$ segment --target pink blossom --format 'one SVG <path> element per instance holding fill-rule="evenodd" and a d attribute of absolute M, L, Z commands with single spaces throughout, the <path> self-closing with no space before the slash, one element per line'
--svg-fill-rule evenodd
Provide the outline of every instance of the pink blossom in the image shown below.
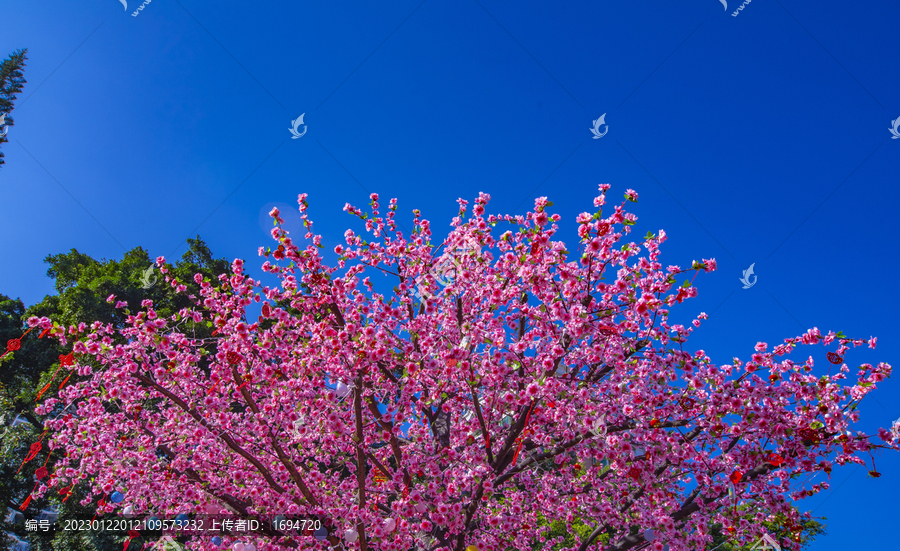
<path fill-rule="evenodd" d="M 404 235 L 391 224 L 396 200 L 382 216 L 375 193 L 368 211 L 346 204 L 344 211 L 367 221 L 363 236 L 346 230 L 338 267 L 326 264 L 321 236 L 312 234 L 306 193 L 297 197 L 308 234 L 291 241 L 276 227 L 284 253 L 262 267 L 281 281 L 273 289 L 245 276 L 240 258 L 210 284 L 195 276 L 200 289 L 178 320 L 158 315 L 149 299 L 120 329 L 96 322 L 72 329 L 79 373 L 57 394 L 61 403 L 75 405 L 79 416 L 53 422 L 47 441 L 68 453 L 52 470 L 99 493 L 118 487 L 133 504 L 155 508 L 161 518 L 176 512 L 203 513 L 213 500 L 253 503 L 247 514 L 324 515 L 330 526 L 356 530 L 372 551 L 415 549 L 419 530 L 448 539 L 431 547 L 491 550 L 549 548 L 561 543 L 540 531 L 541 523 L 587 519 L 612 531 L 608 546 L 626 546 L 628 534 L 656 530 L 650 549 L 679 551 L 708 547 L 710 526 L 734 527 L 735 542 L 758 537 L 759 520 L 796 515 L 793 502 L 828 487 L 822 482 L 795 494 L 790 480 L 828 469 L 895 436 L 883 429 L 871 437 L 852 429 L 860 414 L 847 408 L 891 374 L 890 364 L 863 365 L 859 375 L 807 373 L 829 339 L 814 329 L 769 351 L 762 341 L 753 348 L 751 366 L 736 360 L 720 364 L 687 342 L 706 314 L 693 315 L 685 303 L 702 291 L 667 282 L 685 271 L 675 264 L 661 269 L 660 246 L 666 235 L 624 246 L 633 214 L 623 209 L 638 194 L 630 189 L 603 221 L 586 212 L 579 215 L 576 243 L 562 239 L 546 197 L 536 199 L 534 212 L 473 220 L 464 216 L 469 202 L 461 199 L 450 237 L 432 234 L 430 222 L 414 211 L 416 234 Z M 454 257 L 454 278 L 446 293 L 421 298 L 411 294 L 442 255 Z M 733 519 L 726 478 L 737 470 L 745 474 L 753 499 L 738 493 L 739 519 Z M 821 421 L 829 434 L 849 435 L 846 443 L 804 441 L 795 435 Z M 772 471 L 758 472 L 761 452 L 790 458 Z M 261 532 L 253 535 L 257 549 L 288 551 Z M 681 508 L 691 487 L 703 487 L 697 510 Z M 183 318 L 216 330 L 214 339 L 201 340 Z M 480 193 L 471 211 L 482 218 L 491 197 Z M 795 362 L 783 357 L 798 346 L 817 346 Z M 852 346 L 875 345 L 875 338 L 842 343 L 842 354 Z M 602 184 L 594 206 L 605 205 L 610 184 Z M 175 456 L 172 464 L 153 451 L 163 444 Z M 447 254 L 444 242 L 478 253 Z M 263 324 L 246 307 L 262 301 Z M 52 327 L 51 319 L 29 318 L 29 326 Z M 56 405 L 48 399 L 37 411 L 47 413 Z M 715 259 L 704 259 L 706 272 L 716 270 Z M 209 544 L 195 537 L 191 548 Z"/>

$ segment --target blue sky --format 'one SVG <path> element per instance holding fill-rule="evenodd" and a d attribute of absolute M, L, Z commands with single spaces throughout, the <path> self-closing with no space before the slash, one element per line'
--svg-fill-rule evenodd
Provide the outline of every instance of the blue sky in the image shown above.
<path fill-rule="evenodd" d="M 461 197 L 471 200 L 482 190 L 494 196 L 488 212 L 522 214 L 537 196 L 548 195 L 564 220 L 560 237 L 575 242 L 575 215 L 590 210 L 599 183 L 611 183 L 613 199 L 631 187 L 639 193 L 637 235 L 666 229 L 662 263 L 688 266 L 693 259 L 716 257 L 719 271 L 698 276 L 699 295 L 672 312 L 683 323 L 705 310 L 711 317 L 688 342 L 720 363 L 748 359 L 757 340 L 774 345 L 813 326 L 861 338 L 880 337 L 877 350 L 852 349 L 846 361 L 900 363 L 895 317 L 897 295 L 886 281 L 898 272 L 896 190 L 900 144 L 887 130 L 900 114 L 899 40 L 900 4 L 884 0 L 860 3 L 784 0 L 751 2 L 733 16 L 737 0 L 673 2 L 536 2 L 422 0 L 365 3 L 156 0 L 132 17 L 138 1 L 95 0 L 51 5 L 4 2 L 0 55 L 27 46 L 26 88 L 17 102 L 0 178 L 4 207 L 0 216 L 0 291 L 32 304 L 54 290 L 42 258 L 75 248 L 96 258 L 114 258 L 137 245 L 173 261 L 185 251 L 185 238 L 199 233 L 217 256 L 245 258 L 250 274 L 260 277 L 258 247 L 270 244 L 268 210 L 295 208 L 298 193 L 308 192 L 311 216 L 329 252 L 356 219 L 340 210 L 346 201 L 364 208 L 369 191 L 398 199 L 406 227 L 418 207 L 442 237 Z M 900 453 L 878 455 L 879 480 L 852 465 L 833 470 L 830 490 L 801 504 L 828 518 L 828 534 L 811 547 L 815 551 L 894 548 Z M 900 417 L 900 388 L 890 379 L 862 404 L 861 430 L 871 431 Z M 308 133 L 293 140 L 287 128 L 303 112 Z M 591 123 L 605 112 L 608 134 L 592 140 Z M 759 282 L 748 290 L 737 280 L 752 263 Z M 827 370 L 823 346 L 802 349 L 815 357 L 818 369 Z M 286 214 L 289 229 L 299 233 L 298 215 Z"/>

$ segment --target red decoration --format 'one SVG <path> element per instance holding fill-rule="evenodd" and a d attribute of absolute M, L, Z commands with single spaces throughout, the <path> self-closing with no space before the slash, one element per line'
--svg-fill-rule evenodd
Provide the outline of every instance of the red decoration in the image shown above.
<path fill-rule="evenodd" d="M 37 489 L 38 483 L 35 483 L 35 486 L 32 491 L 25 500 L 20 506 L 19 508 L 21 511 L 25 511 L 30 503 L 31 500 L 33 496 L 33 492 Z"/>
<path fill-rule="evenodd" d="M 639 480 L 641 472 L 639 468 L 635 466 L 634 466 L 629 469 L 628 473 L 627 473 L 629 477 L 633 478 L 635 480 Z"/>
<path fill-rule="evenodd" d="M 736 470 L 731 474 L 730 478 L 731 482 L 735 485 L 739 483 L 743 476 L 742 472 L 738 470 Z"/>
<path fill-rule="evenodd" d="M 834 364 L 841 364 L 843 361 L 843 357 L 833 352 L 828 352 L 827 357 L 830 362 Z"/>
<path fill-rule="evenodd" d="M 7 343 L 7 350 L 3 352 L 0 356 L 1 357 L 5 356 L 7 353 L 15 351 L 20 349 L 21 345 L 21 339 L 10 339 Z M 30 328 L 23 333 L 22 338 L 30 332 L 33 328 Z"/>
<path fill-rule="evenodd" d="M 271 309 L 269 305 L 267 304 L 263 304 L 261 312 L 262 313 L 262 317 L 267 318 L 271 316 Z"/>
<path fill-rule="evenodd" d="M 74 483 L 73 483 L 67 487 L 63 488 L 58 491 L 59 496 L 65 496 L 63 500 L 64 503 L 72 494 L 72 490 L 74 486 Z"/>
<path fill-rule="evenodd" d="M 50 330 L 50 328 L 47 328 L 46 330 L 45 328 L 39 336 L 39 338 L 43 338 Z"/>
<path fill-rule="evenodd" d="M 48 471 L 46 467 L 42 466 L 36 470 L 35 475 L 36 476 L 38 480 L 40 480 L 48 476 Z"/>
<path fill-rule="evenodd" d="M 140 537 L 140 533 L 135 530 L 129 530 L 127 533 L 128 537 L 124 543 L 123 551 L 126 551 L 128 548 L 132 539 Z"/>
<path fill-rule="evenodd" d="M 650 423 L 650 427 L 655 428 L 659 426 L 660 425 L 660 421 L 657 419 L 652 419 Z"/>
<path fill-rule="evenodd" d="M 69 374 L 62 382 L 59 387 L 59 390 L 63 389 L 61 388 L 63 387 L 74 372 L 74 370 L 69 373 Z"/>
<path fill-rule="evenodd" d="M 231 351 L 227 353 L 226 358 L 229 364 L 234 365 L 240 363 L 243 359 L 241 355 L 236 352 Z"/>
<path fill-rule="evenodd" d="M 786 460 L 779 455 L 774 453 L 770 453 L 767 457 L 767 461 L 774 466 L 778 467 Z"/>
<path fill-rule="evenodd" d="M 598 330 L 602 335 L 609 336 L 618 334 L 617 328 L 613 326 L 600 325 Z"/>
<path fill-rule="evenodd" d="M 447 360 L 447 366 L 450 367 L 455 367 L 457 364 L 457 360 L 452 358 L 451 358 Z"/>
<path fill-rule="evenodd" d="M 73 365 L 74 357 L 73 353 L 66 355 L 59 355 L 60 366 L 64 367 Z"/>
<path fill-rule="evenodd" d="M 33 456 L 36 456 L 38 452 L 42 449 L 42 443 L 39 441 L 31 444 L 30 448 L 30 452 L 29 454 L 33 459 Z"/>

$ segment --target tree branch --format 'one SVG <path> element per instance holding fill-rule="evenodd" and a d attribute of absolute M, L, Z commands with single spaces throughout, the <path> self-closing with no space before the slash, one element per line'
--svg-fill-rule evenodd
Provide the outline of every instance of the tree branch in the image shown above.
<path fill-rule="evenodd" d="M 366 504 L 365 480 L 366 476 L 366 458 L 362 447 L 364 440 L 362 413 L 362 406 L 361 408 L 363 385 L 362 376 L 358 375 L 354 391 L 354 404 L 357 452 L 357 467 L 356 471 L 358 488 L 358 501 L 360 509 L 364 508 Z M 365 528 L 362 522 L 357 523 L 358 537 L 361 551 L 367 551 L 368 548 L 365 533 Z"/>

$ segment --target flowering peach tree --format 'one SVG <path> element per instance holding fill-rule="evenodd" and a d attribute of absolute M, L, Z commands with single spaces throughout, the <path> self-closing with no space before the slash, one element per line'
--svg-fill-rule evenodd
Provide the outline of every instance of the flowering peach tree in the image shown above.
<path fill-rule="evenodd" d="M 214 282 L 195 277 L 202 290 L 194 306 L 163 320 L 148 299 L 123 329 L 96 324 L 65 329 L 45 317 L 28 320 L 65 343 L 72 337 L 77 378 L 38 407 L 39 413 L 70 404 L 76 411 L 47 422 L 49 446 L 66 451 L 37 493 L 89 484 L 100 513 L 175 515 L 228 514 L 265 521 L 251 535 L 196 534 L 187 545 L 192 549 L 315 549 L 499 551 L 566 547 L 550 526 L 565 526 L 577 550 L 706 549 L 714 526 L 735 543 L 750 543 L 765 534 L 764 521 L 802 521 L 793 502 L 828 488 L 827 482 L 796 485 L 796 478 L 850 462 L 865 464 L 864 455 L 877 447 L 897 448 L 898 437 L 882 428 L 878 438 L 849 430 L 859 417 L 854 407 L 892 371 L 889 364 L 848 366 L 841 357 L 850 347 L 876 343 L 813 330 L 772 348 L 760 341 L 748 360 L 717 365 L 702 351 L 686 352 L 685 341 L 706 316 L 702 313 L 688 326 L 669 323 L 669 309 L 698 293 L 691 283 L 677 284 L 679 273 L 716 270 L 715 259 L 664 268 L 659 259 L 665 232 L 627 242 L 635 218 L 624 206 L 638 197 L 632 190 L 603 217 L 609 185 L 603 183 L 590 211 L 577 216 L 578 239 L 572 248 L 556 238 L 560 217 L 543 196 L 525 216 L 486 214 L 490 196 L 481 193 L 472 207 L 463 199 L 447 240 L 435 248 L 430 224 L 416 209 L 410 236 L 398 230 L 395 199 L 382 214 L 377 194 L 372 194 L 369 214 L 347 204 L 345 210 L 364 220 L 366 235 L 345 232 L 345 245 L 335 246 L 336 266 L 326 265 L 302 194 L 297 202 L 307 231 L 302 248 L 284 232 L 278 209 L 272 211 L 277 250 L 261 249 L 264 270 L 280 278 L 276 289 L 245 276 L 241 259 Z M 796 347 L 833 344 L 842 366 L 832 375 L 813 375 L 813 358 L 797 363 L 785 357 Z M 271 524 L 272 516 L 318 518 L 324 527 L 315 532 Z M 216 327 L 213 338 L 197 339 L 192 330 L 200 323 Z M 248 320 L 246 308 L 261 302 L 259 319 Z M 182 292 L 184 284 L 166 274 L 167 284 Z M 168 274 L 164 257 L 156 265 Z"/>

